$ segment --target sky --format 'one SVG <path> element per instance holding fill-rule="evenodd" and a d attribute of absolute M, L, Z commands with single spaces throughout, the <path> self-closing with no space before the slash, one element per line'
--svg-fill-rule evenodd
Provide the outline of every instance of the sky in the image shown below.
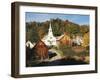
<path fill-rule="evenodd" d="M 57 14 L 53 13 L 38 13 L 30 12 L 26 12 L 25 16 L 26 22 L 30 22 L 34 21 L 39 22 L 44 22 L 48 20 L 53 19 L 59 18 L 63 20 L 68 20 L 72 22 L 76 23 L 80 25 L 89 25 L 89 15 L 85 15 L 73 14 L 61 14 L 55 13 Z"/>

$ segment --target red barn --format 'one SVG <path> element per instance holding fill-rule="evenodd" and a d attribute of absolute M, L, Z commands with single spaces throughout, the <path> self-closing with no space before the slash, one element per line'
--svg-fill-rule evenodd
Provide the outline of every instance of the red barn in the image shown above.
<path fill-rule="evenodd" d="M 35 52 L 38 59 L 43 60 L 48 58 L 48 48 L 43 41 L 39 40 L 41 41 L 38 41 L 34 47 Z"/>

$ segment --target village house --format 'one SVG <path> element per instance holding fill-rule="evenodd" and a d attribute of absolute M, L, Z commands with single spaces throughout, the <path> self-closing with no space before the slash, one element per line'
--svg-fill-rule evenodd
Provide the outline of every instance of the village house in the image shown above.
<path fill-rule="evenodd" d="M 71 39 L 69 35 L 65 32 L 63 33 L 65 34 L 63 34 L 56 40 L 60 42 L 60 44 L 67 45 L 71 45 Z"/>
<path fill-rule="evenodd" d="M 25 47 L 28 47 L 32 49 L 35 45 L 35 43 L 32 43 L 32 42 L 28 40 L 25 45 L 27 46 Z"/>
<path fill-rule="evenodd" d="M 78 36 L 74 36 L 72 40 L 72 46 L 77 46 L 75 45 L 80 46 L 84 43 L 83 42 L 82 38 L 83 40 L 82 36 L 76 35 Z"/>

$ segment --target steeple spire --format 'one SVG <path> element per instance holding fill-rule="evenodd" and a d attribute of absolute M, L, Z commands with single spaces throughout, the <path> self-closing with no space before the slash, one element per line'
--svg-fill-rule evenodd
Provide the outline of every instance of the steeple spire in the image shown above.
<path fill-rule="evenodd" d="M 51 22 L 50 21 L 49 32 L 48 30 L 48 35 L 53 36 L 53 34 L 51 26 Z"/>

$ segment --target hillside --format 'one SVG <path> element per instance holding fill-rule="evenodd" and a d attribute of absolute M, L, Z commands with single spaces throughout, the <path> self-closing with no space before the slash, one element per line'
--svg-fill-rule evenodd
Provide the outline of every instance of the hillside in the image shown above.
<path fill-rule="evenodd" d="M 89 26 L 87 25 L 79 25 L 68 20 L 65 20 L 65 21 L 58 18 L 56 19 L 52 19 L 51 21 L 39 22 L 34 22 L 36 21 L 30 22 L 26 22 L 26 41 L 29 40 L 32 42 L 36 42 L 40 39 L 41 39 L 47 34 L 49 27 L 50 22 L 51 22 L 51 26 L 53 31 L 54 36 L 59 36 L 63 34 L 64 32 L 68 33 L 68 36 L 69 34 L 72 38 L 73 35 L 78 35 L 76 34 L 83 35 L 87 32 L 89 32 Z"/>

